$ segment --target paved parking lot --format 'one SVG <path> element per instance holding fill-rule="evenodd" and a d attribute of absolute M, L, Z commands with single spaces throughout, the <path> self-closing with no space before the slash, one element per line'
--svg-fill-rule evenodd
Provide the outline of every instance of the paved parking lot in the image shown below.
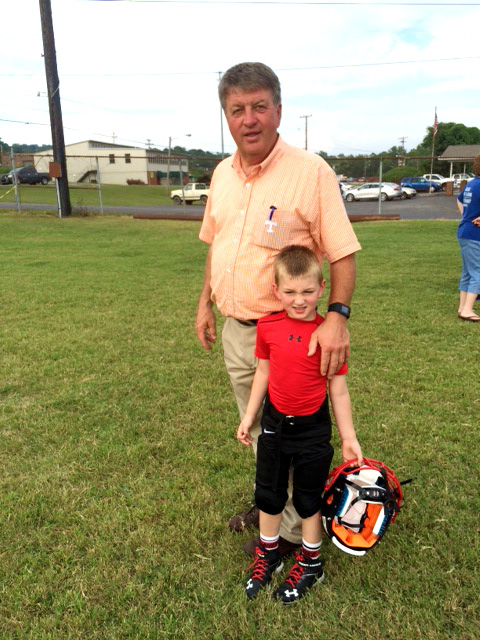
<path fill-rule="evenodd" d="M 417 219 L 421 220 L 430 219 L 445 219 L 460 220 L 460 215 L 458 211 L 456 200 L 456 196 L 447 196 L 442 192 L 431 194 L 419 194 L 412 199 L 404 200 L 394 200 L 381 203 L 381 213 L 399 215 L 401 219 Z M 378 201 L 358 201 L 350 203 L 346 202 L 345 203 L 348 214 L 373 215 L 378 214 Z"/>
<path fill-rule="evenodd" d="M 456 203 L 456 196 L 447 196 L 443 193 L 419 195 L 409 200 L 394 200 L 381 203 L 381 215 L 392 214 L 403 219 L 416 219 L 420 220 L 435 219 L 444 219 L 459 220 L 460 218 Z M 134 210 L 137 217 L 146 217 L 168 219 L 186 219 L 201 220 L 203 216 L 204 206 L 197 204 L 186 206 L 185 213 L 182 206 L 168 206 L 156 208 L 150 207 L 142 207 Z M 378 201 L 358 201 L 350 203 L 345 202 L 347 213 L 353 216 L 377 216 L 379 212 Z"/>

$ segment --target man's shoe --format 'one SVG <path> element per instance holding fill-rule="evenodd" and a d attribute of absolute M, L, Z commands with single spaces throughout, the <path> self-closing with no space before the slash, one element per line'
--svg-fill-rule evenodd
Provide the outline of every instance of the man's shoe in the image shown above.
<path fill-rule="evenodd" d="M 262 588 L 269 587 L 273 572 L 280 572 L 283 567 L 283 563 L 277 549 L 267 552 L 261 544 L 256 549 L 255 560 L 251 566 L 252 572 L 245 586 L 245 592 L 248 599 L 255 599 Z"/>
<path fill-rule="evenodd" d="M 253 506 L 248 512 L 243 512 L 239 514 L 232 517 L 229 521 L 228 525 L 229 529 L 233 532 L 241 532 L 248 529 L 259 526 L 259 512 L 257 507 Z"/>
<path fill-rule="evenodd" d="M 289 576 L 281 586 L 275 592 L 274 597 L 286 604 L 292 604 L 305 596 L 310 588 L 324 580 L 323 563 L 319 558 L 315 559 L 307 558 L 301 554 L 297 554 L 296 562 L 292 567 L 290 571 Z"/>
<path fill-rule="evenodd" d="M 278 549 L 281 558 L 286 558 L 295 553 L 299 548 L 301 546 L 300 543 L 296 544 L 289 541 L 280 536 L 279 541 L 279 545 Z M 255 557 L 256 552 L 256 548 L 260 545 L 260 537 L 255 537 L 244 544 L 243 548 L 245 553 L 251 557 Z"/>

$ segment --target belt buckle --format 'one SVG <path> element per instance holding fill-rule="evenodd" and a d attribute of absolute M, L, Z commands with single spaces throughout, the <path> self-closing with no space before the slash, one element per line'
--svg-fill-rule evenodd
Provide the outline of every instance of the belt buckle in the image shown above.
<path fill-rule="evenodd" d="M 295 425 L 294 418 L 296 418 L 292 415 L 287 415 L 286 414 L 285 419 L 288 425 L 293 426 Z"/>

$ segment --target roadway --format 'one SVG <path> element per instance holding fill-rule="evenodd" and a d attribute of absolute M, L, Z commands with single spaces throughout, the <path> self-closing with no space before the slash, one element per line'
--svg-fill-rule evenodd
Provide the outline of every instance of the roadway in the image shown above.
<path fill-rule="evenodd" d="M 419 194 L 413 199 L 389 201 L 381 203 L 381 215 L 398 216 L 402 219 L 416 219 L 420 220 L 439 219 L 459 220 L 460 216 L 457 208 L 455 196 L 446 196 L 443 192 L 431 194 Z M 104 214 L 124 214 L 162 219 L 201 220 L 203 216 L 204 206 L 195 204 L 184 207 L 175 205 L 139 207 L 103 206 Z M 347 213 L 353 217 L 362 216 L 377 216 L 379 212 L 379 206 L 378 201 L 358 201 L 350 203 L 345 202 Z M 56 210 L 54 206 L 35 204 L 21 204 L 21 210 Z M 0 203 L 0 209 L 15 210 L 15 203 Z M 87 210 L 93 213 L 100 213 L 100 207 L 82 207 L 82 210 Z"/>

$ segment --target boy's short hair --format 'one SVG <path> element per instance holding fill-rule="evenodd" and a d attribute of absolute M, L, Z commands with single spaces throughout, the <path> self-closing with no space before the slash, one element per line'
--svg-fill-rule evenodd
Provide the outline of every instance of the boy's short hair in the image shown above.
<path fill-rule="evenodd" d="M 298 245 L 290 245 L 283 248 L 275 258 L 274 267 L 275 284 L 279 287 L 279 281 L 282 276 L 286 275 L 292 278 L 298 278 L 310 275 L 318 279 L 319 285 L 323 280 L 322 267 L 317 257 L 313 251 L 306 247 Z"/>

